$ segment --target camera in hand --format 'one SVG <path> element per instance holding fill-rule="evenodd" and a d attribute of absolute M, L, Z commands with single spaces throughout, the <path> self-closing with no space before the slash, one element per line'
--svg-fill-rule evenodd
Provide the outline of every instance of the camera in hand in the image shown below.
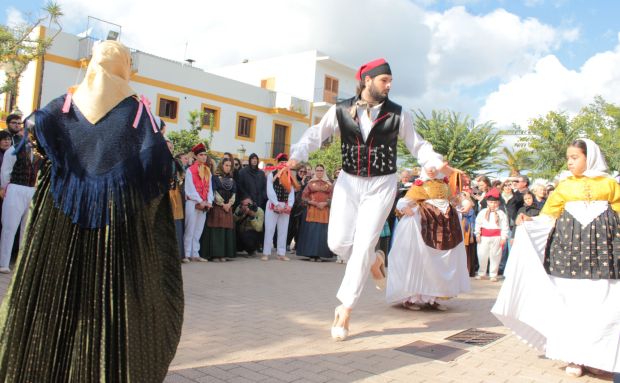
<path fill-rule="evenodd" d="M 258 206 L 254 203 L 252 203 L 247 205 L 248 209 L 254 212 L 256 212 L 258 210 Z"/>

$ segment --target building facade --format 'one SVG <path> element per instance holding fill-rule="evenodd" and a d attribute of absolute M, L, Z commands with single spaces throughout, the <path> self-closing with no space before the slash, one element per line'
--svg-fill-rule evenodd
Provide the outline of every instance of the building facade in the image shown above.
<path fill-rule="evenodd" d="M 171 131 L 188 128 L 191 124 L 187 121 L 190 111 L 201 111 L 205 113 L 202 125 L 201 137 L 206 138 L 213 129 L 212 150 L 217 154 L 228 152 L 246 157 L 251 153 L 256 153 L 268 162 L 280 152 L 288 152 L 290 147 L 316 119 L 324 108 L 315 95 L 321 92 L 316 79 L 324 75 L 317 59 L 311 59 L 303 73 L 296 67 L 281 67 L 281 73 L 289 72 L 294 75 L 275 77 L 281 87 L 256 85 L 237 76 L 228 76 L 207 72 L 189 65 L 133 50 L 131 87 L 139 94 L 146 96 L 152 103 L 151 110 L 163 119 Z M 43 59 L 32 62 L 21 77 L 17 96 L 6 95 L 0 96 L 0 107 L 5 114 L 17 107 L 25 116 L 66 92 L 69 87 L 80 83 L 84 76 L 95 40 L 88 37 L 81 37 L 61 32 Z M 43 36 L 47 31 L 41 26 L 36 32 Z M 339 70 L 348 73 L 347 68 L 343 66 Z M 0 67 L 0 79 L 5 76 Z M 325 67 L 341 64 L 328 63 Z"/>
<path fill-rule="evenodd" d="M 212 73 L 259 87 L 311 101 L 313 109 L 311 124 L 316 124 L 334 102 L 354 96 L 357 83 L 355 76 L 356 70 L 335 60 L 331 57 L 317 50 L 311 50 L 267 59 L 254 61 L 246 60 L 240 64 L 211 69 Z"/>

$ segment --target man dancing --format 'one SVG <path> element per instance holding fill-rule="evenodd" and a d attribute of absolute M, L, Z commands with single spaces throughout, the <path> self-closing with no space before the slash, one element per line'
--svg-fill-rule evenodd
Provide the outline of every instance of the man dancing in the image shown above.
<path fill-rule="evenodd" d="M 331 336 L 336 340 L 345 340 L 348 335 L 350 313 L 359 298 L 370 270 L 379 288 L 385 285 L 383 252 L 376 254 L 374 249 L 393 203 L 397 189 L 397 139 L 401 138 L 423 167 L 433 167 L 445 174 L 451 173 L 452 169 L 443 162 L 442 156 L 434 152 L 431 144 L 424 140 L 414 129 L 413 116 L 388 99 L 392 81 L 390 65 L 383 59 L 378 59 L 361 66 L 356 75 L 359 84 L 356 96 L 332 106 L 319 123 L 307 130 L 299 141 L 292 148 L 288 165 L 293 168 L 298 162 L 307 160 L 309 153 L 319 149 L 323 141 L 339 131 L 341 136 L 342 171 L 334 188 L 332 200 L 328 233 L 328 243 L 331 250 L 348 262 L 344 277 L 337 295 L 342 304 L 336 308 Z"/>

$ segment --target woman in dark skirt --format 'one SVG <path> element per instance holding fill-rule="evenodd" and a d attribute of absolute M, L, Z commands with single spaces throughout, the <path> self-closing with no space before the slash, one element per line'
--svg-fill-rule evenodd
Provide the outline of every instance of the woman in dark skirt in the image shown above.
<path fill-rule="evenodd" d="M 228 158 L 223 158 L 218 167 L 217 175 L 213 176 L 213 189 L 215 197 L 213 207 L 208 213 L 207 220 L 201 239 L 200 253 L 201 257 L 218 262 L 223 262 L 236 256 L 236 241 L 233 218 L 233 207 L 236 197 L 236 185 L 233 176 L 233 162 Z"/>
<path fill-rule="evenodd" d="M 182 278 L 174 223 L 168 191 L 171 171 L 172 157 L 144 99 L 138 99 L 129 86 L 131 56 L 128 49 L 114 41 L 104 41 L 95 48 L 84 80 L 76 90 L 54 100 L 41 110 L 34 113 L 34 134 L 33 148 L 44 158 L 31 208 L 31 214 L 14 276 L 0 310 L 0 382 L 163 382 L 180 338 L 183 314 Z"/>
<path fill-rule="evenodd" d="M 302 221 L 296 255 L 301 256 L 309 257 L 311 261 L 320 261 L 324 258 L 330 258 L 334 255 L 329 249 L 327 242 L 327 234 L 329 218 L 329 206 L 331 199 L 333 188 L 331 183 L 325 174 L 325 170 L 323 165 L 317 165 L 315 169 L 315 176 L 309 181 L 302 194 L 302 199 L 307 205 L 305 216 Z"/>
<path fill-rule="evenodd" d="M 513 251 L 506 269 L 507 276 L 492 311 L 524 341 L 545 352 L 546 358 L 567 362 L 566 373 L 571 376 L 581 376 L 587 369 L 594 373 L 602 371 L 620 372 L 620 259 L 620 185 L 606 173 L 607 167 L 599 148 L 592 140 L 578 139 L 567 148 L 567 163 L 569 171 L 560 175 L 561 182 L 547 200 L 538 217 L 520 216 L 525 222 L 517 228 Z"/>

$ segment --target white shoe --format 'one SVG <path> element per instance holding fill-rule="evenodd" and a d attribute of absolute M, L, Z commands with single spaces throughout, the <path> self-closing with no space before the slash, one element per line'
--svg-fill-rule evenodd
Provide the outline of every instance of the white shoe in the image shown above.
<path fill-rule="evenodd" d="M 0 273 L 5 274 L 10 274 L 11 272 L 10 268 L 6 267 L 2 267 L 1 269 L 0 267 Z"/>
<path fill-rule="evenodd" d="M 579 365 L 574 364 L 570 363 L 565 369 L 565 373 L 570 376 L 576 378 L 581 377 L 583 374 L 583 367 Z"/>
<path fill-rule="evenodd" d="M 190 263 L 190 259 L 188 258 L 184 258 L 180 261 L 183 263 Z"/>
<path fill-rule="evenodd" d="M 420 311 L 421 309 L 422 308 L 418 305 L 407 301 L 402 303 L 402 307 L 413 311 Z"/>
<path fill-rule="evenodd" d="M 331 337 L 336 341 L 343 341 L 347 339 L 348 335 L 348 329 L 347 329 L 343 327 L 332 327 L 331 330 Z"/>
<path fill-rule="evenodd" d="M 336 341 L 342 341 L 346 340 L 349 334 L 349 317 L 350 313 L 343 306 L 339 306 L 335 309 L 334 320 L 333 324 L 331 328 L 331 337 Z M 342 322 L 343 326 L 336 326 L 341 319 L 341 318 L 345 318 Z"/>
<path fill-rule="evenodd" d="M 201 257 L 193 257 L 192 260 L 196 262 L 208 262 L 208 260 Z"/>
<path fill-rule="evenodd" d="M 260 259 L 263 261 L 268 261 L 269 259 L 270 258 L 266 255 L 263 255 Z"/>

